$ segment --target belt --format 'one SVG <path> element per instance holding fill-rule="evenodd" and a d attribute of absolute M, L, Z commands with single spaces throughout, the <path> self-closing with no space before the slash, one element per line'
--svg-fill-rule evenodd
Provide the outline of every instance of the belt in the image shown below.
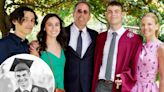
<path fill-rule="evenodd" d="M 99 79 L 99 81 L 101 81 L 107 84 L 112 84 L 114 82 L 110 80 Z"/>

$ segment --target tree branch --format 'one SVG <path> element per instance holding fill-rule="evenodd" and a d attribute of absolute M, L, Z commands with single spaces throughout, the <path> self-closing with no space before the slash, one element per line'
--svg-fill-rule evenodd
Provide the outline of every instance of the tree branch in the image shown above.
<path fill-rule="evenodd" d="M 63 3 L 65 1 L 59 1 L 61 2 L 54 3 L 50 5 L 40 5 L 42 6 L 38 5 L 37 5 L 33 3 L 16 3 L 14 2 L 7 5 L 5 10 L 10 7 L 14 5 L 25 6 L 30 6 L 40 8 L 48 9 L 56 7 Z"/>
<path fill-rule="evenodd" d="M 104 24 L 108 24 L 106 23 L 101 20 L 102 19 L 103 19 L 106 20 L 103 18 L 104 17 L 98 16 L 95 14 L 93 14 L 97 20 Z M 100 17 L 101 19 L 99 19 Z"/>

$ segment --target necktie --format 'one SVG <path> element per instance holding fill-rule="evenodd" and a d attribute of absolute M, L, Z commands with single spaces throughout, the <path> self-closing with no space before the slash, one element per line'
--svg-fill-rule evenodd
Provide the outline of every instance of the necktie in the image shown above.
<path fill-rule="evenodd" d="M 82 31 L 79 31 L 79 34 L 77 42 L 77 46 L 76 51 L 81 58 L 82 46 L 82 36 L 81 35 Z"/>
<path fill-rule="evenodd" d="M 113 57 L 115 46 L 116 37 L 117 33 L 115 32 L 112 33 L 113 37 L 111 41 L 109 52 L 107 62 L 106 71 L 105 76 L 106 80 L 110 80 L 111 79 L 112 65 L 113 61 Z"/>

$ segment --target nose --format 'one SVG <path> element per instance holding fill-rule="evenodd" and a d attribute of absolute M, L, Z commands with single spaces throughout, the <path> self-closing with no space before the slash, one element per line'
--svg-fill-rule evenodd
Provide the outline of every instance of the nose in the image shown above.
<path fill-rule="evenodd" d="M 116 15 L 116 12 L 112 12 L 111 15 L 114 16 Z"/>
<path fill-rule="evenodd" d="M 79 15 L 84 15 L 84 12 L 79 12 Z"/>
<path fill-rule="evenodd" d="M 34 22 L 29 22 L 28 24 L 30 28 L 33 28 L 34 26 Z"/>
<path fill-rule="evenodd" d="M 55 25 L 53 25 L 52 27 L 53 31 L 55 29 Z"/>
<path fill-rule="evenodd" d="M 23 76 L 20 76 L 18 80 L 20 82 L 22 82 L 24 78 Z"/>
<path fill-rule="evenodd" d="M 147 29 L 149 27 L 146 25 L 144 25 L 144 29 Z"/>

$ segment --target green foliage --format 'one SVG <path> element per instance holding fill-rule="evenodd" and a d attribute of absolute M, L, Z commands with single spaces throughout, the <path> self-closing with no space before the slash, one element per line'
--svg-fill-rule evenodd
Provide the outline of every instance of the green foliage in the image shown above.
<path fill-rule="evenodd" d="M 138 26 L 140 23 L 140 19 L 136 17 L 130 16 L 125 16 L 124 18 L 123 25 L 132 26 Z"/>
<path fill-rule="evenodd" d="M 12 0 L 12 3 L 10 0 L 6 0 L 6 9 L 9 8 L 15 7 L 15 5 L 25 5 L 33 7 L 36 11 L 40 11 L 42 15 L 44 15 L 48 13 L 55 13 L 57 14 L 64 19 L 65 17 L 70 15 L 71 14 L 73 10 L 73 6 L 79 1 L 77 0 Z M 161 0 L 157 1 L 151 0 L 117 0 L 118 2 L 122 3 L 124 7 L 124 11 L 129 15 L 133 17 L 134 17 L 134 21 L 135 21 L 139 19 L 147 12 L 155 12 L 158 16 L 161 24 L 163 24 L 164 22 L 164 6 L 162 1 Z M 92 13 L 96 19 L 97 19 L 101 22 L 105 24 L 107 23 L 105 19 L 104 13 L 106 9 L 106 5 L 108 4 L 109 0 L 88 0 L 89 4 L 90 3 L 92 11 Z M 137 23 L 134 22 L 134 25 L 140 25 L 138 21 Z M 131 20 L 130 23 L 126 22 L 127 23 L 131 25 L 132 24 L 133 24 Z M 11 3 L 8 3 L 9 2 Z"/>
<path fill-rule="evenodd" d="M 157 38 L 160 40 L 163 42 L 164 42 L 164 34 L 162 34 Z"/>
<path fill-rule="evenodd" d="M 106 4 L 108 3 L 104 0 L 105 1 L 101 0 L 90 0 L 89 2 L 91 6 L 92 12 L 92 13 L 94 16 L 96 18 L 101 22 L 105 24 L 106 24 L 105 16 L 104 15 L 106 8 Z"/>
<path fill-rule="evenodd" d="M 79 1 L 83 1 L 81 0 L 6 0 L 5 7 L 4 7 L 8 14 L 14 9 L 19 6 L 25 5 L 33 8 L 38 14 L 43 16 L 47 14 L 48 13 L 55 13 L 59 15 L 64 21 L 71 21 L 71 13 L 72 15 L 74 5 Z M 148 12 L 155 12 L 159 19 L 160 23 L 160 24 L 164 24 L 164 4 L 163 0 L 115 0 L 123 4 L 124 11 L 126 12 L 126 16 L 124 20 L 123 24 L 127 26 L 140 26 L 140 20 L 143 15 Z M 85 0 L 88 1 L 90 3 L 92 11 L 93 19 L 95 18 L 102 23 L 106 25 L 107 25 L 107 21 L 106 21 L 104 13 L 105 13 L 107 4 L 111 0 Z M 161 39 L 163 39 L 162 37 Z"/>

